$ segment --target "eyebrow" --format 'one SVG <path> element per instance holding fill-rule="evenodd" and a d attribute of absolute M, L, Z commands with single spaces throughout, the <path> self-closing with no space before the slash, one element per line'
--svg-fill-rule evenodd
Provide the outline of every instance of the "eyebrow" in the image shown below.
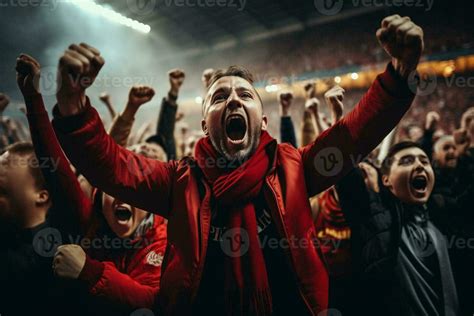
<path fill-rule="evenodd" d="M 410 154 L 406 154 L 408 155 L 405 155 L 399 158 L 398 160 L 401 160 L 405 158 L 414 157 L 419 157 L 423 158 L 428 159 L 427 155 L 423 154 L 416 155 Z"/>

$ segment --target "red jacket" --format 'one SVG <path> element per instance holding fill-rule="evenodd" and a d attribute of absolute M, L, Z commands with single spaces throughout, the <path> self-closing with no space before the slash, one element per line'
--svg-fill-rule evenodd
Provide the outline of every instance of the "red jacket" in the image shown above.
<path fill-rule="evenodd" d="M 64 149 L 77 169 L 95 186 L 129 204 L 152 211 L 168 219 L 168 247 L 163 265 L 159 303 L 160 308 L 166 314 L 190 314 L 192 303 L 198 289 L 204 265 L 210 225 L 210 212 L 209 199 L 211 192 L 192 158 L 165 163 L 147 159 L 117 146 L 105 131 L 97 112 L 88 104 L 84 113 L 70 117 L 61 117 L 55 108 L 54 126 Z M 390 63 L 387 71 L 377 77 L 372 86 L 353 111 L 323 133 L 311 144 L 299 149 L 282 143 L 269 151 L 273 167 L 266 178 L 264 192 L 273 219 L 281 238 L 298 240 L 285 250 L 294 272 L 302 298 L 309 310 L 316 314 L 327 308 L 328 290 L 328 276 L 318 251 L 311 241 L 316 239 L 308 198 L 331 186 L 355 166 L 354 162 L 368 154 L 396 125 L 408 109 L 414 97 L 405 80 L 401 80 Z M 324 161 L 336 164 L 328 171 Z"/>
<path fill-rule="evenodd" d="M 88 284 L 89 292 L 95 297 L 113 303 L 121 309 L 129 311 L 138 308 L 151 308 L 160 285 L 161 264 L 166 245 L 166 223 L 163 218 L 154 215 L 154 226 L 147 230 L 145 234 L 138 239 L 134 240 L 131 249 L 118 249 L 112 254 L 101 248 L 101 262 L 90 258 L 90 254 L 95 247 L 91 246 L 91 250 L 85 249 L 88 254 L 85 265 L 79 277 Z M 63 243 L 72 243 L 77 241 L 74 234 L 87 231 L 90 227 L 93 210 L 92 202 L 82 191 L 75 175 L 71 169 L 69 163 L 60 146 L 50 122 L 40 94 L 26 102 L 28 120 L 36 155 L 40 161 L 57 162 L 57 166 L 51 163 L 46 164 L 42 171 L 50 189 L 53 201 L 53 208 L 47 216 L 56 218 L 52 224 L 68 237 Z"/>

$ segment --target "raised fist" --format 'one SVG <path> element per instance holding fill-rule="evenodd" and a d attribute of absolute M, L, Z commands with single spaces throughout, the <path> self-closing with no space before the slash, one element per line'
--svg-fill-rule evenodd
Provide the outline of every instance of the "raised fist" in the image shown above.
<path fill-rule="evenodd" d="M 86 255 L 84 251 L 79 245 L 72 244 L 65 245 L 59 246 L 53 260 L 53 268 L 54 274 L 60 277 L 71 279 L 77 279 L 85 264 L 86 259 Z"/>
<path fill-rule="evenodd" d="M 394 67 L 402 77 L 407 78 L 412 71 L 416 70 L 419 61 L 424 47 L 423 36 L 424 36 L 422 28 L 412 22 L 409 17 L 401 17 L 397 14 L 385 18 L 381 23 L 381 28 L 377 30 L 376 35 L 381 45 L 384 49 L 392 58 L 392 62 Z"/>
<path fill-rule="evenodd" d="M 345 90 L 341 87 L 338 84 L 327 91 L 324 95 L 326 103 L 330 110 L 332 117 L 332 123 L 334 124 L 342 117 L 344 108 L 343 102 Z"/>
<path fill-rule="evenodd" d="M 206 89 L 207 88 L 209 87 L 210 79 L 211 79 L 214 72 L 214 69 L 210 68 L 203 70 L 202 78 L 201 79 Z"/>
<path fill-rule="evenodd" d="M 105 62 L 97 49 L 84 43 L 77 45 L 72 43 L 59 60 L 58 81 L 58 87 L 57 98 L 59 109 L 62 115 L 67 116 L 78 114 L 84 109 L 85 103 L 85 90 L 92 85 L 98 74 Z"/>
<path fill-rule="evenodd" d="M 305 95 L 306 99 L 316 98 L 316 83 L 312 81 L 304 85 Z"/>
<path fill-rule="evenodd" d="M 129 105 L 139 108 L 138 107 L 145 103 L 149 102 L 153 97 L 155 95 L 155 91 L 151 87 L 145 86 L 133 86 L 130 91 L 129 94 L 129 99 L 128 101 Z"/>
<path fill-rule="evenodd" d="M 425 123 L 425 130 L 434 131 L 436 130 L 438 123 L 440 119 L 440 115 L 436 112 L 435 111 L 431 111 L 427 113 Z"/>
<path fill-rule="evenodd" d="M 173 69 L 168 72 L 168 73 L 170 84 L 170 91 L 173 95 L 177 96 L 179 92 L 179 90 L 183 83 L 185 78 L 185 73 L 180 69 Z"/>
<path fill-rule="evenodd" d="M 106 104 L 110 103 L 110 95 L 106 92 L 102 92 L 99 97 L 99 98 L 102 102 Z"/>
<path fill-rule="evenodd" d="M 293 94 L 290 92 L 284 92 L 279 94 L 279 101 L 281 109 L 281 115 L 283 116 L 287 116 L 289 115 L 289 111 L 293 98 Z"/>
<path fill-rule="evenodd" d="M 24 97 L 25 98 L 29 98 L 40 93 L 39 90 L 40 68 L 41 68 L 40 63 L 30 56 L 25 54 L 21 54 L 16 61 L 16 76 L 17 84 Z"/>
<path fill-rule="evenodd" d="M 364 177 L 364 181 L 366 185 L 367 188 L 377 193 L 380 191 L 378 179 L 378 174 L 376 169 L 371 165 L 367 163 L 363 162 L 362 162 L 358 164 L 360 168 L 363 172 Z"/>
<path fill-rule="evenodd" d="M 319 116 L 319 109 L 320 101 L 316 98 L 310 98 L 312 99 L 308 99 L 305 104 L 305 108 L 315 115 L 318 116 Z"/>
<path fill-rule="evenodd" d="M 0 115 L 5 110 L 10 102 L 9 97 L 6 95 L 2 93 L 0 93 Z"/>

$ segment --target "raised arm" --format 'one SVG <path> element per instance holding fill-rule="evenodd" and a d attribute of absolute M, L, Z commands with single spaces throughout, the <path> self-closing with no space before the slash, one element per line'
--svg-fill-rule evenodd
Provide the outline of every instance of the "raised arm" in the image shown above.
<path fill-rule="evenodd" d="M 136 114 L 140 106 L 150 101 L 153 97 L 155 93 L 151 87 L 145 86 L 135 86 L 130 89 L 128 101 L 123 112 L 116 116 L 109 130 L 109 134 L 117 143 L 123 147 L 127 146 L 129 136 L 132 129 Z"/>
<path fill-rule="evenodd" d="M 167 97 L 163 98 L 157 125 L 157 134 L 147 139 L 147 143 L 149 141 L 154 142 L 163 147 L 169 160 L 176 159 L 176 144 L 174 136 L 175 124 L 176 123 L 177 107 L 178 107 L 176 102 L 178 97 L 179 91 L 185 79 L 185 73 L 179 69 L 173 69 L 168 72 L 170 84 L 170 88 Z"/>
<path fill-rule="evenodd" d="M 79 172 L 85 176 L 93 186 L 131 205 L 157 213 L 166 218 L 170 209 L 170 197 L 177 162 L 164 163 L 135 154 L 121 147 L 106 133 L 96 110 L 91 107 L 89 100 L 85 95 L 85 91 L 93 82 L 104 62 L 98 50 L 86 44 L 71 45 L 60 60 L 59 71 L 62 81 L 57 96 L 58 103 L 53 112 L 54 116 L 53 125 L 57 135 L 65 152 Z"/>
<path fill-rule="evenodd" d="M 385 72 L 379 75 L 368 91 L 353 110 L 330 128 L 322 133 L 314 142 L 300 149 L 304 165 L 308 194 L 312 196 L 333 185 L 355 166 L 357 161 L 359 161 L 378 145 L 389 132 L 397 125 L 412 103 L 414 96 L 408 85 L 407 79 L 410 73 L 415 71 L 423 48 L 423 31 L 408 18 L 396 15 L 385 18 L 382 22 L 382 26 L 377 32 L 377 36 L 383 47 L 393 57 Z"/>
<path fill-rule="evenodd" d="M 290 143 L 293 147 L 297 147 L 295 131 L 290 112 L 293 99 L 293 93 L 289 92 L 279 94 L 280 114 L 281 119 L 280 122 L 280 139 L 282 143 Z"/>
<path fill-rule="evenodd" d="M 30 56 L 23 54 L 17 59 L 16 71 L 17 69 L 17 82 L 25 101 L 27 112 L 27 116 L 33 144 L 38 161 L 44 166 L 40 168 L 51 192 L 53 203 L 54 214 L 48 214 L 56 226 L 70 231 L 79 232 L 88 225 L 91 212 L 91 202 L 83 193 L 75 175 L 71 169 L 69 162 L 62 150 L 53 129 L 44 105 L 42 97 L 35 86 L 40 75 L 40 66 L 38 62 Z"/>

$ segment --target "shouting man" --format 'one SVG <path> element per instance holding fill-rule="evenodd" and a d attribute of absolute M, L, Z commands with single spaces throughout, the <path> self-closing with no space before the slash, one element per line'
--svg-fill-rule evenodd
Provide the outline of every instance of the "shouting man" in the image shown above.
<path fill-rule="evenodd" d="M 93 185 L 125 202 L 168 218 L 168 245 L 162 268 L 161 292 L 157 300 L 157 309 L 165 314 L 183 315 L 205 311 L 218 314 L 283 315 L 290 311 L 295 314 L 317 314 L 327 308 L 328 277 L 317 246 L 311 242 L 316 239 L 308 198 L 330 187 L 353 168 L 352 159 L 368 154 L 400 120 L 411 104 L 414 96 L 407 84 L 408 75 L 416 69 L 423 47 L 423 31 L 408 18 L 395 15 L 383 20 L 376 37 L 392 59 L 385 72 L 379 75 L 367 93 L 353 111 L 319 136 L 315 141 L 300 149 L 284 144 L 280 145 L 266 132 L 267 122 L 262 102 L 253 84 L 252 76 L 244 69 L 235 67 L 215 72 L 209 84 L 203 105 L 202 127 L 206 136 L 197 143 L 194 157 L 165 163 L 138 156 L 116 145 L 106 133 L 99 117 L 84 92 L 94 81 L 104 63 L 99 51 L 85 44 L 71 45 L 59 61 L 59 73 L 62 81 L 57 96 L 54 125 L 63 148 L 74 165 Z"/>

